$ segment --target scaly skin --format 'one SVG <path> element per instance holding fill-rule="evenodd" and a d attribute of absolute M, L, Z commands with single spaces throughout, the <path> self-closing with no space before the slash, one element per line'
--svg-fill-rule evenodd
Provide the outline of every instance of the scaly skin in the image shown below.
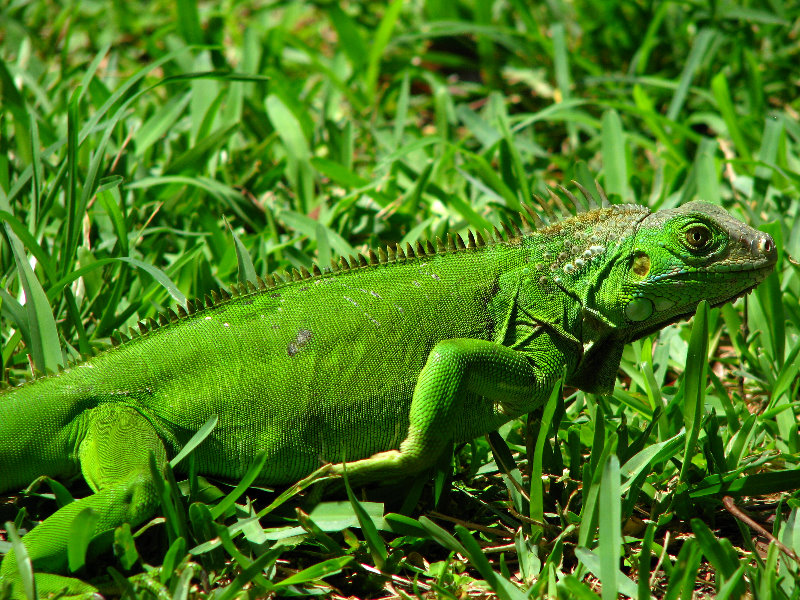
<path fill-rule="evenodd" d="M 40 592 L 68 589 L 71 594 L 93 592 L 91 585 L 59 574 L 67 572 L 66 551 L 71 519 L 86 506 L 100 515 L 94 534 L 99 535 L 125 522 L 137 525 L 153 515 L 158 503 L 148 464 L 151 451 L 162 468 L 213 413 L 220 417 L 216 429 L 195 452 L 200 473 L 233 479 L 241 477 L 259 450 L 267 450 L 260 484 L 292 483 L 326 462 L 348 461 L 348 474 L 361 481 L 410 475 L 430 465 L 449 442 L 469 440 L 541 405 L 566 367 L 568 383 L 594 393 L 612 389 L 623 345 L 693 313 L 701 298 L 718 305 L 744 294 L 765 278 L 777 260 L 771 238 L 731 218 L 722 208 L 695 201 L 677 209 L 656 212 L 634 205 L 598 209 L 518 237 L 393 260 L 371 255 L 375 263 L 305 278 L 228 299 L 157 328 L 60 373 L 37 379 L 0 396 L 0 491 L 20 488 L 41 474 L 63 479 L 82 474 L 95 493 L 59 510 L 23 538 L 35 568 Z M 21 592 L 13 551 L 4 558 L 0 571 Z"/>

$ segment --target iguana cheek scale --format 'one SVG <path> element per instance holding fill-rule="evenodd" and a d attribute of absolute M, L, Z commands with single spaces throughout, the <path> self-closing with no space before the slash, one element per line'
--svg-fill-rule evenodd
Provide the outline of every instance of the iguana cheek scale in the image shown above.
<path fill-rule="evenodd" d="M 414 247 L 381 250 L 341 261 L 335 272 L 303 271 L 248 285 L 167 313 L 160 326 L 140 326 L 142 332 L 116 347 L 61 372 L 34 380 L 0 395 L 0 491 L 19 489 L 40 475 L 65 479 L 81 474 L 95 492 L 60 509 L 24 537 L 40 591 L 92 592 L 93 586 L 58 574 L 67 572 L 66 550 L 72 521 L 87 506 L 98 513 L 96 536 L 125 522 L 137 525 L 156 513 L 158 503 L 148 461 L 151 452 L 161 469 L 212 415 L 218 415 L 218 426 L 195 451 L 199 473 L 237 480 L 262 449 L 268 457 L 258 483 L 290 484 L 328 461 L 338 473 L 346 456 L 348 474 L 359 482 L 410 475 L 432 464 L 449 442 L 469 440 L 541 405 L 565 369 L 570 384 L 595 393 L 612 390 L 624 344 L 693 313 L 701 298 L 720 304 L 747 292 L 767 276 L 777 258 L 771 238 L 740 223 L 716 206 L 694 201 L 682 207 L 653 213 L 641 206 L 619 205 L 592 210 L 536 230 L 524 223 L 523 231 L 458 237 Z M 1 562 L 0 577 L 11 579 L 22 594 L 13 551 Z"/>

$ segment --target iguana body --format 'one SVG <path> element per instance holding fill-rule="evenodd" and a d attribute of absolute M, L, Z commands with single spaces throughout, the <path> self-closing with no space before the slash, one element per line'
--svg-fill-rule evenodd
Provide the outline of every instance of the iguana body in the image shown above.
<path fill-rule="evenodd" d="M 566 368 L 567 382 L 592 392 L 611 389 L 624 344 L 692 313 L 703 297 L 718 305 L 754 288 L 768 273 L 777 259 L 771 238 L 732 219 L 724 210 L 706 203 L 690 203 L 679 209 L 654 213 L 633 204 L 598 209 L 509 239 L 472 237 L 464 245 L 459 238 L 437 250 L 431 245 L 411 251 L 369 253 L 336 272 L 299 275 L 221 299 L 208 308 L 197 302 L 165 324 L 60 373 L 37 379 L 0 396 L 0 491 L 21 488 L 41 474 L 63 479 L 82 474 L 96 493 L 62 508 L 27 535 L 24 540 L 36 570 L 64 574 L 69 526 L 75 515 L 88 505 L 100 514 L 97 535 L 124 522 L 139 523 L 155 514 L 157 502 L 148 464 L 151 451 L 163 466 L 214 413 L 220 420 L 208 439 L 195 450 L 200 473 L 237 480 L 261 449 L 268 454 L 260 483 L 293 483 L 326 462 L 348 461 L 348 473 L 361 480 L 409 475 L 432 463 L 450 441 L 469 440 L 541 405 Z M 76 580 L 45 573 L 36 576 L 41 589 L 91 590 Z M 0 576 L 17 581 L 13 552 L 3 560 Z"/>

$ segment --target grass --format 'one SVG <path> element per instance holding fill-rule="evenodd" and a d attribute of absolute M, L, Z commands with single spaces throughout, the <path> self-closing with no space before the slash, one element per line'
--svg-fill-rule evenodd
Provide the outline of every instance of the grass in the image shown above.
<path fill-rule="evenodd" d="M 613 199 L 664 209 L 695 198 L 709 199 L 773 235 L 781 252 L 777 272 L 744 302 L 699 312 L 691 324 L 676 325 L 626 348 L 615 393 L 600 397 L 569 389 L 554 395 L 541 414 L 463 447 L 434 475 L 431 487 L 418 482 L 400 494 L 369 490 L 318 499 L 313 492 L 223 488 L 225 500 L 188 503 L 183 485 L 164 482 L 164 519 L 117 531 L 114 552 L 78 573 L 87 578 L 110 576 L 133 597 L 308 595 L 379 597 L 613 598 L 619 593 L 636 598 L 800 598 L 800 436 L 798 430 L 800 279 L 787 255 L 800 256 L 800 102 L 796 94 L 800 9 L 780 2 L 466 2 L 221 2 L 37 2 L 11 1 L 0 8 L 0 169 L 2 364 L 5 379 L 26 378 L 32 365 L 44 370 L 108 344 L 110 334 L 177 303 L 256 273 L 306 267 L 363 249 L 499 224 L 544 186 L 599 178 Z M 0 506 L 0 520 L 26 530 L 56 508 L 51 495 L 35 492 Z M 76 565 L 82 564 L 86 539 L 72 548 Z M 69 491 L 53 485 L 59 501 L 69 501 Z"/>

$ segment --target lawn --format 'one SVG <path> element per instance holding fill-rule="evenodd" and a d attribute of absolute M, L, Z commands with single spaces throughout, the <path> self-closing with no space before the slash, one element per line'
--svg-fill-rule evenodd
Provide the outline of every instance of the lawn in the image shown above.
<path fill-rule="evenodd" d="M 374 248 L 473 232 L 516 220 L 522 205 L 551 187 L 602 184 L 612 201 L 667 209 L 698 198 L 722 205 L 740 219 L 772 235 L 780 249 L 777 269 L 752 295 L 626 346 L 614 393 L 600 396 L 566 388 L 538 412 L 455 450 L 434 472 L 400 488 L 343 490 L 309 483 L 288 490 L 244 489 L 219 482 L 224 499 L 206 504 L 185 493 L 195 485 L 165 479 L 163 515 L 138 528 L 119 528 L 113 549 L 77 572 L 113 594 L 137 598 L 313 596 L 372 598 L 700 598 L 800 598 L 800 278 L 794 258 L 800 255 L 800 5 L 792 2 L 436 0 L 360 2 L 13 0 L 0 6 L 0 341 L 3 381 L 14 383 L 109 346 L 111 335 L 208 292 L 267 273 L 306 269 Z M 65 488 L 45 485 L 0 499 L 0 520 L 23 532 L 87 489 L 83 482 Z M 9 531 L 2 528 L 0 553 L 11 548 Z"/>

